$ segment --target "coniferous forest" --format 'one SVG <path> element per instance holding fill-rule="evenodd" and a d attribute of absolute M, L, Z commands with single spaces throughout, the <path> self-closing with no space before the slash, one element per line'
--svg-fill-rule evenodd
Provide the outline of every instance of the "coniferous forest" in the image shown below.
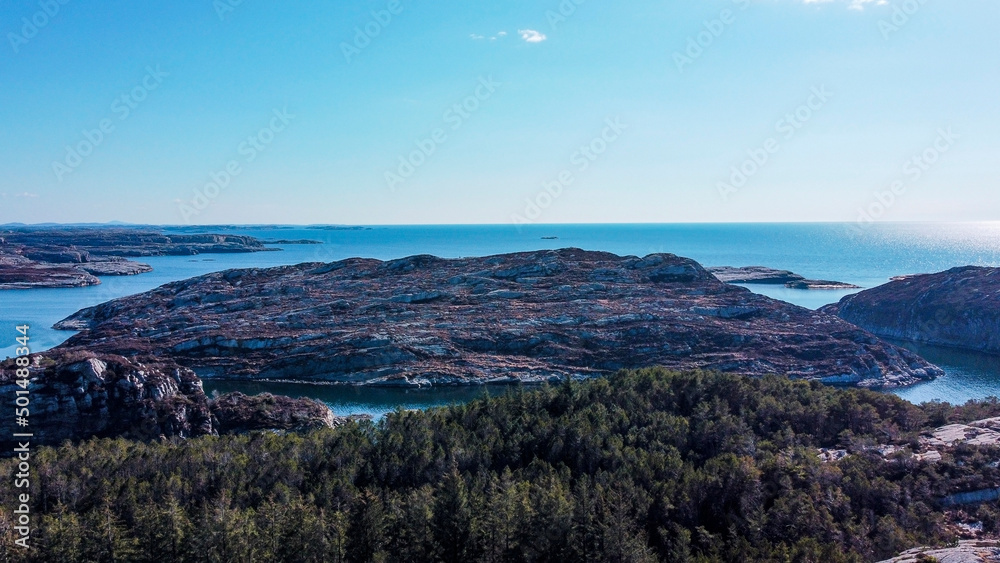
<path fill-rule="evenodd" d="M 905 449 L 923 431 L 938 425 L 1000 414 L 996 400 L 954 408 L 943 404 L 913 405 L 888 394 L 834 388 L 777 377 L 755 379 L 710 373 L 678 373 L 650 368 L 583 382 L 512 391 L 462 405 L 419 412 L 396 412 L 378 423 L 362 422 L 307 434 L 261 433 L 158 443 L 103 439 L 38 450 L 33 457 L 32 511 L 36 519 L 31 550 L 10 550 L 15 489 L 0 488 L 0 561 L 207 561 L 442 561 L 669 561 L 765 561 L 828 562 L 878 560 L 915 545 L 951 541 L 940 499 L 958 483 L 967 489 L 998 477 L 996 448 L 957 448 L 935 464 L 914 460 Z M 853 452 L 839 461 L 823 464 L 817 454 L 820 447 L 841 447 Z M 989 505 L 971 508 L 990 529 L 998 520 Z M 887 442 L 904 447 L 886 458 L 873 447 Z M 0 473 L 14 474 L 15 460 L 0 460 Z"/>

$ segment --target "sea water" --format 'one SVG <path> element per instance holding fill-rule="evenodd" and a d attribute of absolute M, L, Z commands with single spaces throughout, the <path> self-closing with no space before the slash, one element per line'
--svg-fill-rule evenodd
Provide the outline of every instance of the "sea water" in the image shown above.
<path fill-rule="evenodd" d="M 53 324 L 78 310 L 119 297 L 147 291 L 165 283 L 230 268 L 268 267 L 306 262 L 328 262 L 353 257 L 392 259 L 417 254 L 429 254 L 449 258 L 571 247 L 640 256 L 663 251 L 695 259 L 705 266 L 762 266 L 790 270 L 808 278 L 848 282 L 867 289 L 887 282 L 891 276 L 939 271 L 962 265 L 1000 266 L 1000 223 L 986 223 L 772 224 L 495 225 L 491 226 L 378 226 L 357 228 L 282 226 L 163 227 L 166 233 L 210 232 L 251 235 L 262 240 L 316 240 L 323 244 L 269 244 L 280 251 L 243 254 L 217 254 L 143 258 L 155 271 L 137 276 L 101 277 L 102 285 L 80 288 L 0 291 L 0 328 L 9 326 L 10 338 L 0 337 L 0 358 L 14 355 L 15 325 L 30 324 L 32 351 L 41 351 L 59 344 L 73 333 L 50 329 Z M 899 395 L 914 401 L 941 400 L 955 403 L 1000 394 L 1000 363 L 993 357 L 926 346 L 919 351 L 946 370 L 947 376 L 899 391 Z M 352 389 L 349 397 L 303 385 L 295 391 L 327 400 L 338 414 L 363 413 L 378 415 L 397 406 L 416 408 L 453 400 L 466 400 L 480 391 L 434 392 L 412 394 Z M 846 290 L 791 290 L 782 286 L 748 285 L 751 290 L 813 310 L 853 292 Z M 205 387 L 229 390 L 236 384 L 210 383 Z"/>

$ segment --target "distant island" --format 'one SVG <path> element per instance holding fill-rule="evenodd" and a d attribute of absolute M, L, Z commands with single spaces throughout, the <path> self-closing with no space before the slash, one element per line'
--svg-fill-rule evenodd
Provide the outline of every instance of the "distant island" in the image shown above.
<path fill-rule="evenodd" d="M 177 256 L 218 253 L 240 253 L 281 250 L 267 247 L 259 240 L 250 236 L 210 234 L 166 234 L 151 230 L 114 227 L 75 227 L 43 228 L 27 227 L 0 229 L 0 289 L 18 289 L 80 287 L 100 284 L 99 276 L 135 275 L 151 271 L 151 266 L 128 259 L 134 257 Z"/>
<path fill-rule="evenodd" d="M 309 239 L 267 239 L 262 241 L 263 244 L 274 245 L 308 245 L 323 244 L 323 242 Z"/>
<path fill-rule="evenodd" d="M 781 285 L 793 289 L 835 290 L 846 289 L 861 289 L 856 285 L 835 281 L 807 279 L 800 275 L 787 270 L 779 270 L 761 266 L 738 267 L 724 266 L 706 268 L 722 282 L 737 284 L 752 284 Z"/>

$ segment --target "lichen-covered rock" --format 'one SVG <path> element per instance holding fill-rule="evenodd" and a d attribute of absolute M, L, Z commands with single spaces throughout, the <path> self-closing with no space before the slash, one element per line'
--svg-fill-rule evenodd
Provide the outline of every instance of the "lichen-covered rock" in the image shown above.
<path fill-rule="evenodd" d="M 216 420 L 219 434 L 242 433 L 255 430 L 275 430 L 300 431 L 321 428 L 332 428 L 343 423 L 346 419 L 336 417 L 326 405 L 318 401 L 306 398 L 295 399 L 284 396 L 277 396 L 266 393 L 254 396 L 248 396 L 238 392 L 224 395 L 211 401 L 211 411 Z"/>
<path fill-rule="evenodd" d="M 17 427 L 13 416 L 0 417 L 0 438 L 7 446 L 14 432 L 31 432 L 33 444 L 53 444 L 96 436 L 123 436 L 141 439 L 155 439 L 161 437 L 189 437 L 216 433 L 201 382 L 191 370 L 167 363 L 145 363 L 115 355 L 58 350 L 31 356 L 29 370 L 29 423 L 27 427 Z M 11 397 L 20 389 L 14 359 L 0 363 L 0 396 Z"/>
<path fill-rule="evenodd" d="M 940 369 L 837 318 L 768 298 L 722 282 L 692 260 L 668 254 L 639 257 L 566 249 L 453 260 L 421 255 L 392 261 L 353 259 L 332 263 L 220 272 L 166 285 L 146 293 L 116 300 L 83 310 L 57 324 L 57 328 L 85 330 L 62 346 L 140 357 L 168 357 L 205 375 L 389 385 L 479 383 L 502 381 L 537 381 L 602 374 L 625 368 L 659 365 L 679 369 L 711 369 L 753 375 L 776 373 L 793 377 L 877 387 L 909 384 L 941 374 Z"/>
<path fill-rule="evenodd" d="M 29 377 L 29 423 L 27 427 L 18 427 L 14 416 L 0 417 L 0 447 L 8 453 L 13 433 L 32 433 L 31 443 L 52 445 L 94 437 L 124 437 L 147 440 L 177 437 L 181 438 L 262 430 L 298 431 L 338 426 L 348 419 L 336 417 L 326 405 L 317 401 L 269 395 L 249 396 L 234 392 L 210 401 L 204 393 L 201 380 L 189 369 L 180 367 L 166 360 L 143 362 L 114 355 L 62 350 L 55 351 L 30 356 Z M 19 387 L 13 359 L 0 363 L 0 395 L 14 398 Z"/>
<path fill-rule="evenodd" d="M 933 274 L 902 276 L 884 285 L 843 298 L 839 303 L 825 307 L 823 311 L 840 317 L 877 335 L 908 341 L 961 348 L 996 354 L 1000 354 L 1000 268 L 967 266 Z"/>
<path fill-rule="evenodd" d="M 929 547 L 921 547 L 908 550 L 896 557 L 879 563 L 918 563 L 932 561 L 936 561 L 940 563 L 992 563 L 1000 561 L 1000 542 L 994 541 L 968 540 L 958 542 L 958 545 L 937 548 Z"/>

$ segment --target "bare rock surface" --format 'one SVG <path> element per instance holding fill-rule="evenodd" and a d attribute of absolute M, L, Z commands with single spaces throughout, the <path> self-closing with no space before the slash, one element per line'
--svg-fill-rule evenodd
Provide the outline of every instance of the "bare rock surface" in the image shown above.
<path fill-rule="evenodd" d="M 944 547 L 940 548 L 924 547 L 910 549 L 891 559 L 885 560 L 879 563 L 918 563 L 930 561 L 936 561 L 940 563 L 993 563 L 1000 562 L 1000 542 L 994 541 L 968 540 L 959 542 L 957 546 Z"/>
<path fill-rule="evenodd" d="M 1000 268 L 967 266 L 933 274 L 904 276 L 881 286 L 843 298 L 839 303 L 827 306 L 822 311 L 836 315 L 877 335 L 902 340 L 967 349 L 1000 355 Z"/>
<path fill-rule="evenodd" d="M 1000 433 L 989 427 L 987 420 L 973 422 L 967 425 L 963 424 L 950 424 L 935 429 L 929 436 L 921 437 L 920 443 L 929 447 L 951 447 L 961 444 L 967 444 L 979 446 L 991 446 L 1000 445 Z"/>
<path fill-rule="evenodd" d="M 99 278 L 72 265 L 62 264 L 40 263 L 18 254 L 5 254 L 0 251 L 0 290 L 11 289 L 54 288 L 81 287 L 100 284 Z"/>
<path fill-rule="evenodd" d="M 804 277 L 787 270 L 779 270 L 761 266 L 734 267 L 730 266 L 708 267 L 707 270 L 720 280 L 727 283 L 764 284 L 781 285 L 806 279 Z"/>
<path fill-rule="evenodd" d="M 152 271 L 154 269 L 149 265 L 122 258 L 114 258 L 105 260 L 88 262 L 77 265 L 77 268 L 91 274 L 99 276 L 111 275 L 118 276 L 136 275 Z"/>
<path fill-rule="evenodd" d="M 58 323 L 56 328 L 85 330 L 61 346 L 136 357 L 170 358 L 202 375 L 387 385 L 473 384 L 508 381 L 537 381 L 602 374 L 625 368 L 659 365 L 677 369 L 710 369 L 752 375 L 776 373 L 798 378 L 876 387 L 910 384 L 942 374 L 941 369 L 838 318 L 768 298 L 722 282 L 692 260 L 668 254 L 623 257 L 607 253 L 567 249 L 452 260 L 420 255 L 392 261 L 358 259 L 266 269 L 232 270 L 168 284 L 147 293 L 115 300 L 81 311 Z"/>
<path fill-rule="evenodd" d="M 203 391 L 201 382 L 192 371 L 169 363 L 161 364 L 145 363 L 115 355 L 90 353 L 79 351 L 54 351 L 50 353 L 32 355 L 29 368 L 30 424 L 28 429 L 16 427 L 14 416 L 0 417 L 0 440 L 11 440 L 12 433 L 28 431 L 34 434 L 31 443 L 52 444 L 95 436 L 100 437 L 123 436 L 140 439 L 155 439 L 161 436 L 189 437 L 214 433 L 208 401 Z M 14 397 L 20 380 L 14 360 L 8 360 L 0 364 L 0 392 L 6 397 Z"/>
<path fill-rule="evenodd" d="M 811 280 L 787 270 L 779 270 L 761 266 L 735 267 L 724 266 L 706 268 L 717 278 L 725 283 L 780 285 L 793 289 L 816 290 L 847 289 L 858 289 L 859 286 L 842 282 L 822 280 Z"/>
<path fill-rule="evenodd" d="M 267 393 L 254 396 L 248 396 L 238 392 L 225 395 L 212 401 L 211 408 L 220 433 L 241 433 L 256 430 L 272 430 L 301 431 L 327 427 L 331 428 L 343 423 L 347 419 L 335 417 L 331 410 L 323 403 L 309 399 L 294 399 L 284 396 L 277 396 Z"/>

